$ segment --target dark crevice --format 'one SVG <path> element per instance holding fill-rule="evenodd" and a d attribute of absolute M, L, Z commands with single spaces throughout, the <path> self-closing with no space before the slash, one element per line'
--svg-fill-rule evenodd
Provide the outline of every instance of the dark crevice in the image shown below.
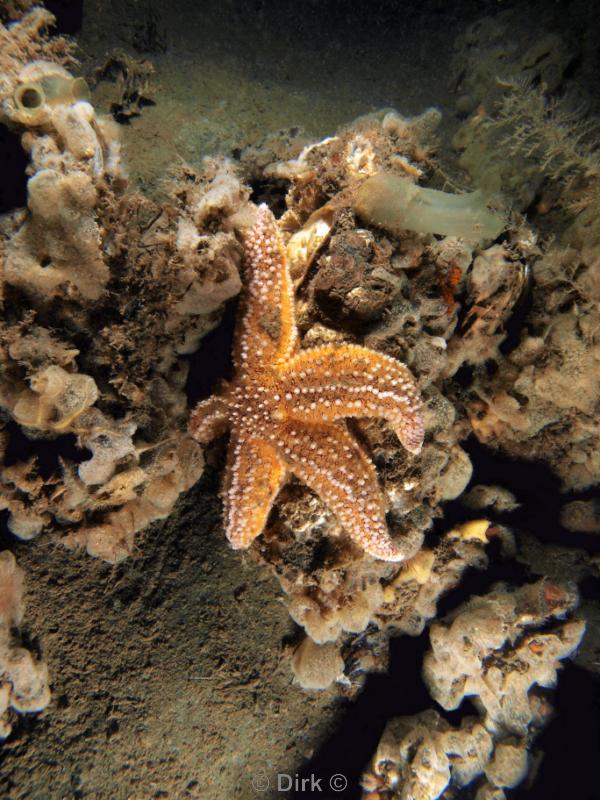
<path fill-rule="evenodd" d="M 0 215 L 4 214 L 25 206 L 27 201 L 27 181 L 26 170 L 28 163 L 28 158 L 21 145 L 21 135 L 0 123 L 0 174 L 2 178 L 0 182 Z"/>
<path fill-rule="evenodd" d="M 473 436 L 462 444 L 473 464 L 473 477 L 471 484 L 499 485 L 512 492 L 521 506 L 513 511 L 505 514 L 490 513 L 491 519 L 500 519 L 513 529 L 526 531 L 542 542 L 556 544 L 572 548 L 582 548 L 590 552 L 600 552 L 600 542 L 596 535 L 576 533 L 564 529 L 560 523 L 560 515 L 563 505 L 575 499 L 589 499 L 595 494 L 593 490 L 581 493 L 561 492 L 561 482 L 548 465 L 540 461 L 510 458 L 479 443 Z M 481 512 L 468 512 L 464 518 L 481 516 Z"/>
<path fill-rule="evenodd" d="M 250 200 L 257 204 L 266 203 L 278 219 L 287 209 L 285 198 L 288 190 L 286 185 L 283 181 L 250 180 L 251 191 Z"/>
<path fill-rule="evenodd" d="M 577 73 L 581 70 L 583 62 L 583 58 L 581 52 L 572 57 L 571 59 L 564 69 L 563 72 L 563 79 L 565 82 L 571 80 L 576 77 Z"/>
<path fill-rule="evenodd" d="M 600 582 L 596 576 L 588 576 L 579 582 L 578 585 L 579 595 L 582 601 L 588 600 L 600 603 Z"/>
<path fill-rule="evenodd" d="M 4 460 L 4 467 L 10 467 L 18 463 L 23 463 L 34 457 L 36 457 L 40 475 L 45 481 L 60 470 L 60 458 L 65 459 L 73 463 L 80 463 L 90 458 L 93 454 L 88 449 L 78 447 L 75 435 L 70 433 L 62 435 L 54 439 L 34 439 L 28 438 L 18 424 L 12 421 L 7 426 L 9 437 Z"/>
<path fill-rule="evenodd" d="M 505 324 L 506 335 L 498 350 L 505 356 L 509 354 L 520 344 L 525 323 L 529 315 L 533 305 L 533 296 L 531 274 L 527 266 L 528 273 L 526 279 L 526 284 L 520 297 L 514 306 L 510 315 Z"/>
<path fill-rule="evenodd" d="M 56 18 L 56 22 L 52 32 L 54 34 L 60 34 L 73 36 L 80 31 L 82 25 L 83 13 L 83 0 L 45 0 L 44 5 Z"/>
<path fill-rule="evenodd" d="M 491 556 L 489 567 L 481 570 L 470 568 L 464 573 L 459 584 L 441 597 L 437 609 L 436 620 L 444 617 L 466 603 L 474 597 L 487 594 L 495 584 L 502 582 L 512 586 L 519 586 L 536 579 L 529 575 L 526 567 L 508 559 L 497 562 Z"/>
<path fill-rule="evenodd" d="M 232 349 L 237 303 L 235 301 L 227 304 L 221 321 L 217 327 L 202 339 L 199 349 L 189 359 L 190 368 L 186 388 L 187 397 L 190 406 L 194 406 L 199 401 L 207 398 L 217 389 L 220 380 L 230 380 L 233 371 L 232 356 Z"/>
<path fill-rule="evenodd" d="M 7 509 L 0 511 L 0 551 L 9 549 L 13 549 L 15 540 L 14 535 L 10 531 L 8 527 L 8 521 L 10 514 L 10 513 Z"/>
<path fill-rule="evenodd" d="M 431 699 L 421 676 L 422 659 L 429 643 L 427 632 L 416 638 L 404 637 L 390 641 L 390 673 L 372 675 L 367 679 L 364 690 L 354 703 L 344 702 L 334 734 L 298 772 L 299 780 L 313 776 L 322 779 L 322 786 L 327 787 L 332 776 L 342 774 L 348 782 L 347 789 L 334 795 L 345 800 L 358 800 L 361 796 L 359 782 L 363 771 L 376 749 L 387 721 L 397 716 L 416 714 L 431 707 Z M 291 798 L 315 796 L 314 792 L 298 790 L 292 793 Z"/>
<path fill-rule="evenodd" d="M 474 377 L 474 368 L 466 364 L 459 368 L 453 377 L 453 380 L 457 386 L 463 389 L 468 389 L 472 385 Z"/>

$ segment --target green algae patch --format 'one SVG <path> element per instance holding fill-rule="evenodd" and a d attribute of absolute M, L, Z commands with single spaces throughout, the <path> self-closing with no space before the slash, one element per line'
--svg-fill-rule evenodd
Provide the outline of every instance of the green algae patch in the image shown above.
<path fill-rule="evenodd" d="M 390 174 L 380 173 L 367 179 L 359 188 L 354 205 L 354 210 L 362 220 L 397 235 L 407 230 L 418 232 L 461 237 L 470 241 L 478 241 L 496 238 L 505 226 L 505 221 L 497 214 L 487 208 L 481 191 L 456 195 L 415 185 L 409 179 Z"/>

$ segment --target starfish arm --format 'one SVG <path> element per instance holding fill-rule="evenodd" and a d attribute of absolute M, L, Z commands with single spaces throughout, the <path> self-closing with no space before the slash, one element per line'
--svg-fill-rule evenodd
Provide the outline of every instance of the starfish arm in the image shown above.
<path fill-rule="evenodd" d="M 285 464 L 271 445 L 263 440 L 242 436 L 234 436 L 230 445 L 228 462 L 223 489 L 226 535 L 234 549 L 246 549 L 263 530 L 275 498 L 285 479 L 286 471 Z"/>
<path fill-rule="evenodd" d="M 350 536 L 368 553 L 375 558 L 391 561 L 398 561 L 404 558 L 390 537 L 385 518 L 385 509 L 383 496 L 379 487 L 374 467 L 343 424 L 322 425 L 318 426 L 297 424 L 290 422 L 281 426 L 283 448 L 282 453 L 291 471 L 319 495 L 324 502 L 336 515 Z"/>
<path fill-rule="evenodd" d="M 244 236 L 246 289 L 240 312 L 238 331 L 234 348 L 234 362 L 242 372 L 249 372 L 258 365 L 277 362 L 288 357 L 295 348 L 297 341 L 294 307 L 294 292 L 288 266 L 285 248 L 276 220 L 267 206 L 263 204 L 258 209 L 256 222 Z"/>
<path fill-rule="evenodd" d="M 404 447 L 410 452 L 416 454 L 420 452 L 424 435 L 424 429 L 421 400 L 416 382 L 407 367 L 393 358 L 357 345 L 328 345 L 299 353 L 288 361 L 282 372 L 282 395 L 286 402 L 286 412 L 290 417 L 303 418 L 315 423 L 333 421 L 349 417 L 382 417 L 390 423 Z"/>
<path fill-rule="evenodd" d="M 207 443 L 221 435 L 227 430 L 229 423 L 229 412 L 228 407 L 224 399 L 217 395 L 215 395 L 205 400 L 198 403 L 192 411 L 188 424 L 188 429 L 191 436 L 197 441 L 201 443 Z"/>

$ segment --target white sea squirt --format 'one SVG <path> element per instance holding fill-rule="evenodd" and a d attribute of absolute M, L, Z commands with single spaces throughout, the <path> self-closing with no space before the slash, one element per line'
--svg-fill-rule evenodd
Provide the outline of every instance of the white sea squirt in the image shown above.
<path fill-rule="evenodd" d="M 378 173 L 365 181 L 358 190 L 354 206 L 355 211 L 365 221 L 395 234 L 410 230 L 421 233 L 431 233 L 441 235 L 452 235 L 476 242 L 496 238 L 505 226 L 505 222 L 500 215 L 488 209 L 481 191 L 456 195 L 415 185 L 409 179 L 386 173 Z"/>

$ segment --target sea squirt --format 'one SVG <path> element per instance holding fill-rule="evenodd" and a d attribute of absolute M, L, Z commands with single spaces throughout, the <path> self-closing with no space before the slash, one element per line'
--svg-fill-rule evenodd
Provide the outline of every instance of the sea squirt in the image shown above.
<path fill-rule="evenodd" d="M 84 78 L 75 78 L 63 68 L 50 62 L 38 61 L 28 64 L 21 72 L 18 83 L 12 98 L 11 118 L 15 121 L 28 126 L 40 126 L 47 123 L 54 107 L 61 106 L 69 106 L 81 100 L 89 101 L 91 96 L 89 88 Z"/>
<path fill-rule="evenodd" d="M 365 181 L 358 190 L 354 204 L 354 210 L 364 221 L 395 234 L 408 230 L 417 232 L 456 236 L 475 242 L 488 239 L 496 239 L 506 223 L 499 215 L 488 209 L 481 191 L 456 195 L 415 185 L 409 179 L 386 173 L 378 173 Z"/>

